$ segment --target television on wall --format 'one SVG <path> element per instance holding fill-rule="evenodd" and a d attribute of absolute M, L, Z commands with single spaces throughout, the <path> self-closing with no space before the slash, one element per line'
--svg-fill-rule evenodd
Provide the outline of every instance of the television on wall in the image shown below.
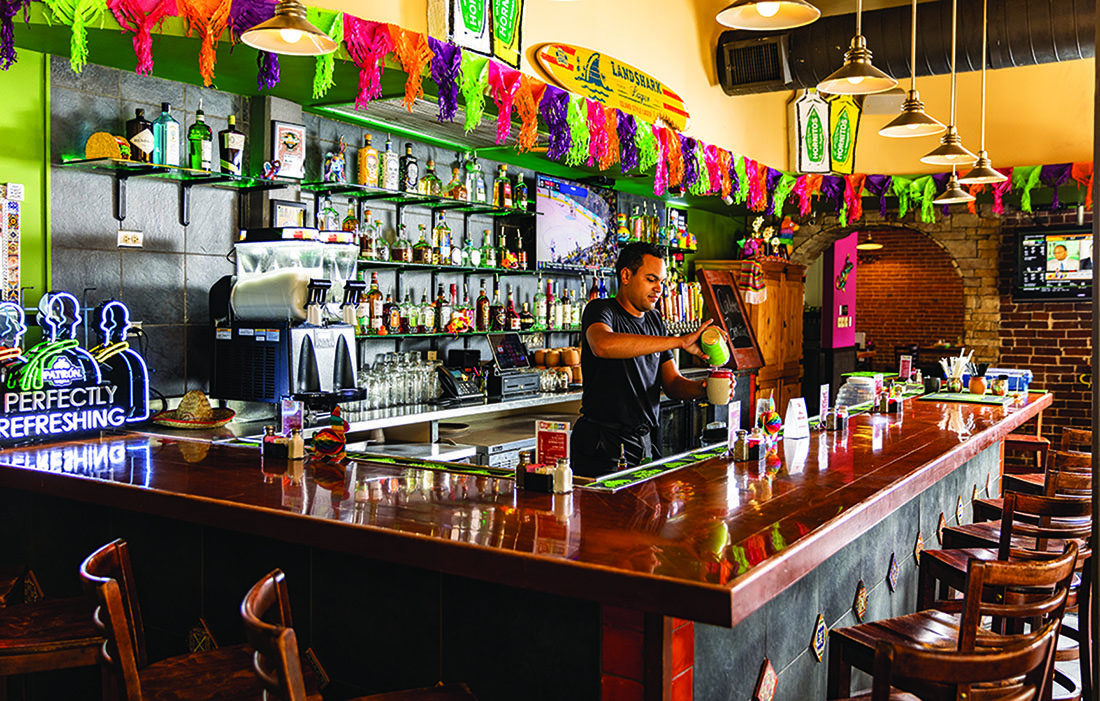
<path fill-rule="evenodd" d="M 536 259 L 540 268 L 596 269 L 613 267 L 617 250 L 612 224 L 613 212 L 611 193 L 604 189 L 538 173 L 536 180 Z"/>
<path fill-rule="evenodd" d="M 1015 281 L 1013 291 L 1013 299 L 1017 301 L 1078 301 L 1092 299 L 1093 237 L 1091 227 L 1049 227 L 1038 229 L 1021 230 L 1017 232 Z"/>

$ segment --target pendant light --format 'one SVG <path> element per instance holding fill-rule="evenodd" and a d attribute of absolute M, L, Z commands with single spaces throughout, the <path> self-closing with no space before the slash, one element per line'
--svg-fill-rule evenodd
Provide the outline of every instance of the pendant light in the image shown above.
<path fill-rule="evenodd" d="M 844 94 L 859 95 L 879 93 L 896 87 L 897 81 L 872 65 L 872 55 L 866 44 L 866 40 L 861 33 L 862 0 L 857 0 L 856 23 L 856 34 L 852 39 L 850 47 L 846 53 L 842 67 L 819 83 L 817 89 L 821 92 L 832 94 Z"/>
<path fill-rule="evenodd" d="M 951 176 L 946 186 L 945 192 L 932 201 L 937 205 L 945 205 L 967 203 L 975 200 L 975 197 L 961 188 L 957 177 L 955 168 L 953 166 Z"/>
<path fill-rule="evenodd" d="M 908 138 L 934 135 L 943 132 L 947 127 L 927 114 L 916 87 L 917 5 L 917 0 L 912 0 L 911 53 L 910 60 L 911 82 L 907 97 L 903 104 L 901 113 L 879 130 L 880 136 L 895 138 Z"/>
<path fill-rule="evenodd" d="M 241 36 L 241 40 L 246 44 L 259 50 L 278 54 L 293 55 L 322 55 L 334 52 L 337 48 L 337 43 L 307 20 L 306 7 L 298 0 L 277 0 L 274 17 L 247 30 Z"/>
<path fill-rule="evenodd" d="M 869 231 L 866 241 L 857 244 L 855 249 L 864 251 L 877 250 L 883 249 L 884 245 L 873 241 L 873 236 Z"/>
<path fill-rule="evenodd" d="M 981 113 L 980 148 L 977 161 L 969 172 L 958 181 L 962 184 L 981 184 L 1002 182 L 1008 180 L 1006 176 L 993 168 L 985 148 L 986 132 L 986 75 L 988 26 L 987 19 L 987 6 L 988 0 L 983 0 L 983 35 L 981 81 Z"/>
<path fill-rule="evenodd" d="M 941 145 L 920 159 L 924 163 L 934 165 L 957 166 L 955 165 L 973 163 L 977 157 L 963 146 L 956 127 L 956 61 L 957 39 L 957 0 L 952 0 L 952 17 L 951 84 L 951 99 L 950 122 L 946 133 L 941 139 Z"/>
<path fill-rule="evenodd" d="M 819 18 L 821 14 L 819 9 L 805 0 L 737 0 L 719 12 L 716 19 L 719 23 L 737 29 L 760 31 L 790 29 L 810 24 Z"/>

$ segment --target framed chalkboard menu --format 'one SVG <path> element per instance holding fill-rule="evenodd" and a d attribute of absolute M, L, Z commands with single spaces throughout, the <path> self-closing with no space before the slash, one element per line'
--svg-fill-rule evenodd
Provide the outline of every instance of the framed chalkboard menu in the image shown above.
<path fill-rule="evenodd" d="M 753 330 L 746 315 L 741 293 L 736 284 L 732 273 L 727 271 L 697 270 L 696 275 L 701 285 L 703 297 L 715 323 L 725 331 L 730 339 L 731 359 L 727 366 L 740 370 L 758 369 L 764 366 L 762 355 Z"/>

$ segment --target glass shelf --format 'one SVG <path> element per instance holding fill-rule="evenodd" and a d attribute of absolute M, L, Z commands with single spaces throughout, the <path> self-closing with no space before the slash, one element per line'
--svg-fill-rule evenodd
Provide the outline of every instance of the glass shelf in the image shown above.
<path fill-rule="evenodd" d="M 459 339 L 465 337 L 481 337 L 493 334 L 511 333 L 507 331 L 501 331 L 474 331 L 459 333 L 416 333 L 394 334 L 356 334 L 356 340 L 375 340 L 408 339 L 420 338 L 425 339 L 442 338 Z M 551 333 L 578 333 L 581 329 L 529 329 L 516 332 L 521 335 L 527 335 Z"/>
<path fill-rule="evenodd" d="M 523 210 L 508 208 L 498 208 L 486 203 L 469 202 L 438 196 L 398 191 L 353 183 L 334 183 L 315 181 L 301 182 L 302 190 L 329 195 L 343 195 L 367 201 L 383 201 L 405 206 L 421 206 L 429 209 L 492 216 L 532 216 L 536 213 Z"/>
<path fill-rule="evenodd" d="M 461 274 L 508 275 L 538 275 L 540 271 L 535 270 L 462 266 L 454 266 L 419 263 L 408 263 L 397 261 L 381 261 L 366 259 L 357 259 L 358 267 L 379 270 L 401 270 Z"/>
<path fill-rule="evenodd" d="M 697 248 L 693 249 L 679 247 L 661 243 L 655 244 L 656 245 L 666 249 L 673 253 L 686 254 L 691 254 L 699 252 Z M 623 245 L 641 242 L 639 239 L 628 239 L 626 240 L 620 240 L 618 244 Z"/>
<path fill-rule="evenodd" d="M 62 163 L 63 167 L 93 172 L 108 173 L 126 177 L 151 177 L 170 180 L 187 185 L 211 186 L 228 189 L 243 190 L 260 190 L 284 188 L 296 185 L 297 181 L 281 179 L 263 179 L 167 165 L 144 163 L 121 159 L 99 158 L 68 160 Z"/>

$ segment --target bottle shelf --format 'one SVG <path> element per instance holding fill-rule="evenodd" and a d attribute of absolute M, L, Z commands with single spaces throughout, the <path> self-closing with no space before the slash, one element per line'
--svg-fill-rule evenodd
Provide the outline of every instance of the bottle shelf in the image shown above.
<path fill-rule="evenodd" d="M 529 276 L 538 275 L 541 271 L 536 270 L 445 265 L 418 263 L 409 263 L 397 261 L 382 261 L 367 259 L 360 259 L 356 262 L 360 268 L 379 270 L 421 271 L 429 272 L 463 274 L 508 275 L 522 275 Z"/>
<path fill-rule="evenodd" d="M 656 245 L 666 249 L 673 253 L 684 254 L 698 253 L 698 249 L 684 248 L 661 243 L 655 244 Z M 643 242 L 643 240 L 630 238 L 632 239 L 620 239 L 618 244 L 622 245 Z"/>
<path fill-rule="evenodd" d="M 466 214 L 480 214 L 488 216 L 535 216 L 534 212 L 512 208 L 501 208 L 485 203 L 469 202 L 438 196 L 406 192 L 353 183 L 337 183 L 314 181 L 300 183 L 303 190 L 323 195 L 340 195 L 367 201 L 382 201 L 404 206 L 417 206 L 440 211 L 454 211 Z"/>
<path fill-rule="evenodd" d="M 433 333 L 375 334 L 356 334 L 356 340 L 383 340 L 406 339 L 441 339 L 445 338 L 456 339 L 467 337 L 482 337 L 495 334 L 510 333 L 512 332 L 504 330 L 496 331 L 472 331 L 460 333 Z M 515 332 L 521 335 L 527 335 L 553 333 L 579 333 L 580 329 L 532 329 Z"/>
<path fill-rule="evenodd" d="M 264 179 L 168 165 L 144 163 L 121 159 L 99 158 L 68 160 L 62 163 L 62 167 L 86 171 L 112 174 L 121 177 L 148 177 L 175 181 L 185 185 L 209 186 L 237 190 L 257 190 L 276 189 L 295 186 L 299 181 L 283 179 Z"/>

